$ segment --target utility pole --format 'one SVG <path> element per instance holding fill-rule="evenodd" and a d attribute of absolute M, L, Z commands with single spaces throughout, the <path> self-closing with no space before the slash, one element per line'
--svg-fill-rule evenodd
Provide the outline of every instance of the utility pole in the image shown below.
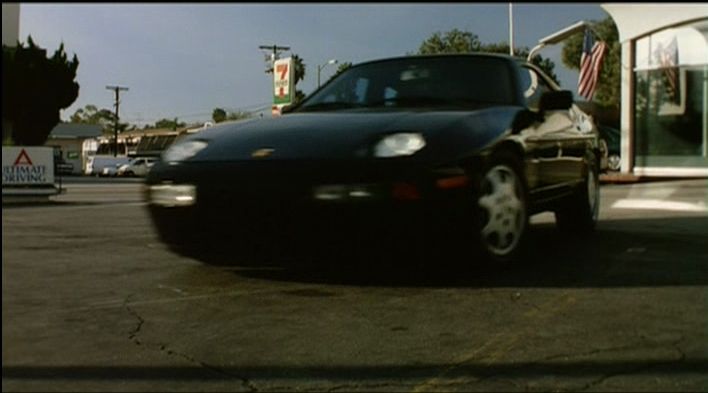
<path fill-rule="evenodd" d="M 115 110 L 114 133 L 114 157 L 117 156 L 118 145 L 117 138 L 118 134 L 119 112 L 119 107 L 120 101 L 119 97 L 120 91 L 125 91 L 129 90 L 128 87 L 114 86 L 106 86 L 106 89 L 110 90 L 114 90 L 115 94 Z"/>
<path fill-rule="evenodd" d="M 263 45 L 259 46 L 259 49 L 266 50 L 272 50 L 272 55 L 270 55 L 270 67 L 264 72 L 269 73 L 273 73 L 273 65 L 274 61 L 278 59 L 281 51 L 286 51 L 291 49 L 287 46 L 279 46 L 274 44 L 272 45 Z"/>

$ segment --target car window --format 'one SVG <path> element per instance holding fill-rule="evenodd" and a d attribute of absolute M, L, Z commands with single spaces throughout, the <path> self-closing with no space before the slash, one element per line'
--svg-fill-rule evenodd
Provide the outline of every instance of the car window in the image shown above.
<path fill-rule="evenodd" d="M 322 102 L 327 103 L 345 102 L 358 104 L 363 103 L 369 82 L 369 79 L 362 77 L 350 80 L 345 89 L 340 89 L 333 91 L 331 91 L 322 98 Z"/>
<path fill-rule="evenodd" d="M 367 107 L 371 108 L 382 107 L 409 107 L 430 106 L 455 109 L 482 105 L 511 104 L 515 98 L 512 87 L 508 64 L 502 59 L 491 57 L 441 57 L 413 57 L 366 64 L 348 69 L 302 104 L 299 110 L 332 110 Z"/>

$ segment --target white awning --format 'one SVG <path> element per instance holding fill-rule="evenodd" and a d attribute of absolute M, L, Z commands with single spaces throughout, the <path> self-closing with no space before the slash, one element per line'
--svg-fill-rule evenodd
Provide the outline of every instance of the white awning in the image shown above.
<path fill-rule="evenodd" d="M 600 5 L 613 19 L 618 29 L 620 42 L 624 42 L 664 28 L 686 22 L 708 18 L 708 4 L 704 3 L 606 3 Z"/>

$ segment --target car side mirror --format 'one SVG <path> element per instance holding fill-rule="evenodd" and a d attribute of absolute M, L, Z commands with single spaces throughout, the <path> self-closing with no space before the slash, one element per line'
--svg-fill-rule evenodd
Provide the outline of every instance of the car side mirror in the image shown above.
<path fill-rule="evenodd" d="M 512 133 L 516 134 L 529 127 L 535 123 L 543 120 L 543 116 L 541 114 L 531 110 L 526 109 L 519 112 L 516 116 L 512 124 Z"/>
<path fill-rule="evenodd" d="M 544 112 L 550 110 L 562 110 L 571 109 L 573 102 L 573 95 L 571 91 L 567 90 L 563 90 L 559 91 L 551 91 L 543 93 L 540 99 L 539 108 L 540 112 Z"/>

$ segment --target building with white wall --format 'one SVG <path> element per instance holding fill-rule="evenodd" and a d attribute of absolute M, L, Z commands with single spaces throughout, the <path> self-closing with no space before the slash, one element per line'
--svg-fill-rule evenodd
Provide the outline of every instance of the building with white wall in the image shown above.
<path fill-rule="evenodd" d="M 617 27 L 622 48 L 621 61 L 621 81 L 622 85 L 621 108 L 621 172 L 642 176 L 691 176 L 708 177 L 708 3 L 607 3 L 600 6 L 612 16 Z"/>
<path fill-rule="evenodd" d="M 2 44 L 8 46 L 15 46 L 19 38 L 19 23 L 20 3 L 6 3 L 2 2 Z"/>

